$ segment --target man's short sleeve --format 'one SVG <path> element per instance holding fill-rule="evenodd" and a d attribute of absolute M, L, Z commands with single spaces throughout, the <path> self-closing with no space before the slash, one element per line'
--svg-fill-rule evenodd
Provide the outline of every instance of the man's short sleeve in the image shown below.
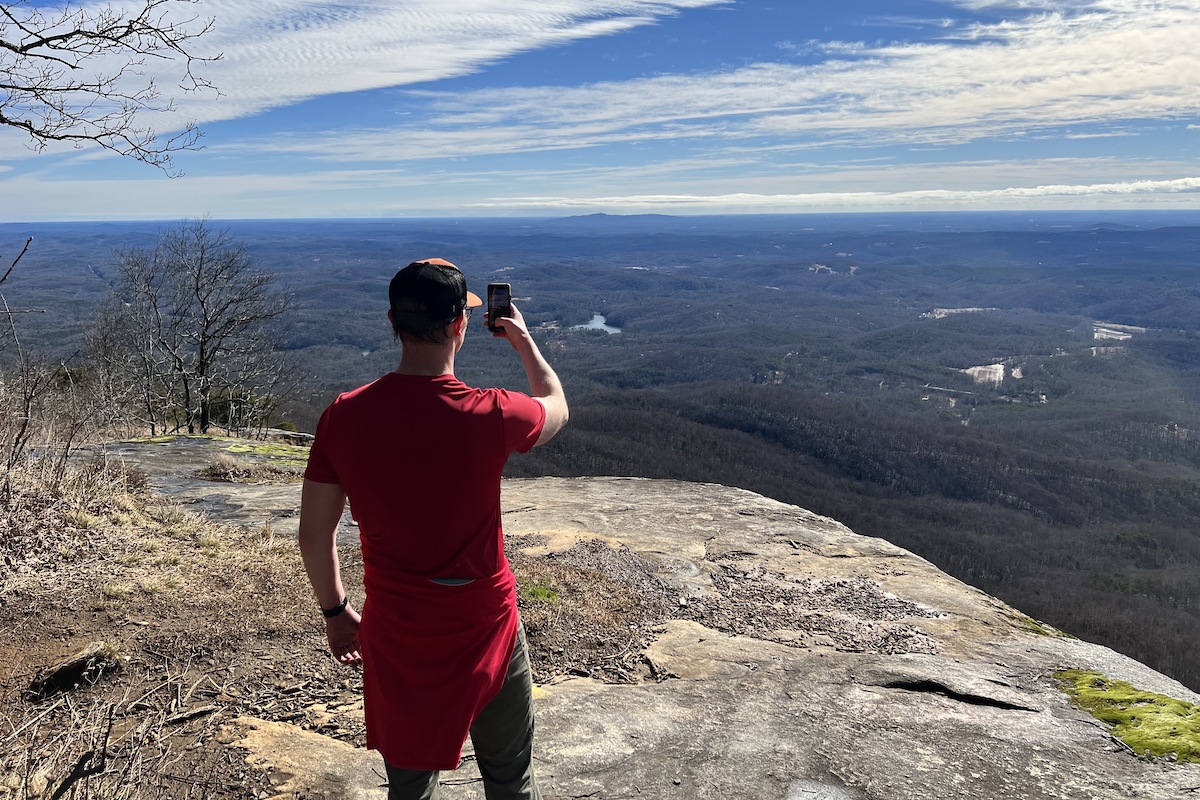
<path fill-rule="evenodd" d="M 341 484 L 339 478 L 330 459 L 329 450 L 333 443 L 329 428 L 329 419 L 333 406 L 331 405 L 323 413 L 318 424 L 313 443 L 311 447 L 307 464 L 304 475 L 305 479 L 327 484 Z"/>
<path fill-rule="evenodd" d="M 535 399 L 522 393 L 500 390 L 500 403 L 504 421 L 506 447 L 508 452 L 526 452 L 532 448 L 541 434 L 545 421 L 545 407 Z"/>

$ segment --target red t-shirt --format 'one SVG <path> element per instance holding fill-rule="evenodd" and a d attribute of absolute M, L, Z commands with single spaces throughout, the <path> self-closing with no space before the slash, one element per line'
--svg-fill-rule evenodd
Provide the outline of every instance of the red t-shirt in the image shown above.
<path fill-rule="evenodd" d="M 468 387 L 452 375 L 418 376 L 391 373 L 370 384 L 338 397 L 321 417 L 305 474 L 305 479 L 342 486 L 360 530 L 366 593 L 359 636 L 364 662 L 364 686 L 368 744 L 394 766 L 409 769 L 455 769 L 472 721 L 503 684 L 518 625 L 513 576 L 504 555 L 500 499 L 500 476 L 509 453 L 526 451 L 538 441 L 546 416 L 542 404 L 522 393 Z M 474 579 L 470 584 L 449 587 L 429 579 Z"/>
<path fill-rule="evenodd" d="M 540 435 L 546 415 L 542 404 L 523 394 L 500 389 L 475 389 L 451 375 L 419 376 L 390 373 L 372 383 L 338 397 L 321 417 L 305 474 L 308 480 L 341 485 L 349 498 L 352 515 L 359 525 L 365 560 L 373 569 L 395 570 L 415 577 L 488 578 L 505 568 L 500 521 L 500 477 L 509 453 L 529 451 Z"/>

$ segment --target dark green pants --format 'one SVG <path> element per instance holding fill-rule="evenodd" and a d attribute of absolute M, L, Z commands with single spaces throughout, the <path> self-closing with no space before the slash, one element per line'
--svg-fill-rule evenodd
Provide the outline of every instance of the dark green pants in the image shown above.
<path fill-rule="evenodd" d="M 503 688 L 481 712 L 470 729 L 470 735 L 487 800 L 541 800 L 532 769 L 532 744 L 534 725 L 532 701 L 532 683 L 523 625 L 521 625 Z M 396 768 L 385 763 L 389 786 L 388 800 L 437 800 L 439 772 Z"/>

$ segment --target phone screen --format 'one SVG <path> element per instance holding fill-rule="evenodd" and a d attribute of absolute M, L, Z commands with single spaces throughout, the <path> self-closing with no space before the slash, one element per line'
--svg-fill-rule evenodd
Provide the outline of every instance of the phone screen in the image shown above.
<path fill-rule="evenodd" d="M 511 306 L 511 289 L 508 283 L 493 283 L 488 285 L 487 297 L 488 313 L 488 326 L 491 331 L 503 330 L 494 322 L 503 317 L 510 317 L 512 313 Z"/>

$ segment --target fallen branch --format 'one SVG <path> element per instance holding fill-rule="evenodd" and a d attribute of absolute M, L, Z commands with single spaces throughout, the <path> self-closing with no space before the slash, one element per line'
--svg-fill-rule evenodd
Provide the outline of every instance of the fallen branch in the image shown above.
<path fill-rule="evenodd" d="M 56 665 L 34 680 L 27 691 L 34 697 L 45 698 L 55 693 L 68 690 L 81 683 L 95 683 L 106 671 L 115 671 L 121 667 L 114 649 L 104 642 L 96 642 L 83 650 Z"/>
<path fill-rule="evenodd" d="M 170 725 L 178 724 L 184 722 L 215 712 L 219 710 L 219 706 L 215 705 L 209 705 L 185 711 L 169 717 L 165 720 L 165 724 Z"/>

